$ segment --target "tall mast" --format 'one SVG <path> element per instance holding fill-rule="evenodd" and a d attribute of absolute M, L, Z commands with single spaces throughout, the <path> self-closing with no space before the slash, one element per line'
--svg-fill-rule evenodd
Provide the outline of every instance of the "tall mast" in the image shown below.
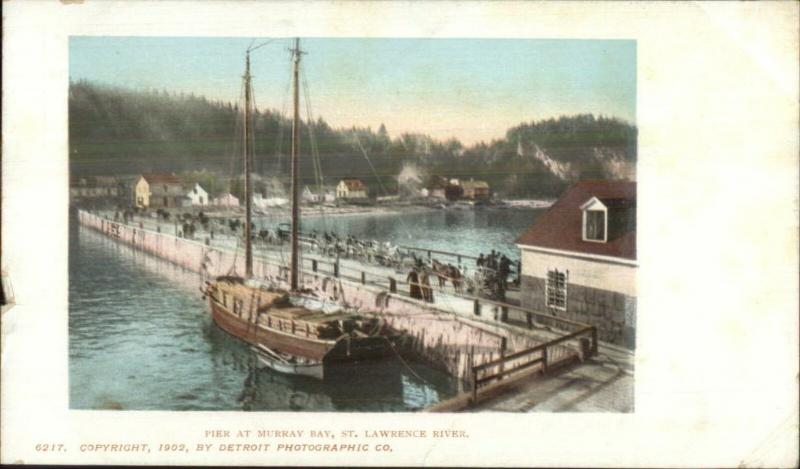
<path fill-rule="evenodd" d="M 245 203 L 246 213 L 244 229 L 245 243 L 246 278 L 252 277 L 253 271 L 253 266 L 251 238 L 252 183 L 250 175 L 252 163 L 251 132 L 252 132 L 251 113 L 251 86 L 250 63 L 250 54 L 248 49 L 246 56 L 246 67 L 244 77 L 245 96 L 244 115 L 244 175 Z"/>
<path fill-rule="evenodd" d="M 291 251 L 290 278 L 290 286 L 291 290 L 298 290 L 298 285 L 299 241 L 298 237 L 299 229 L 298 178 L 299 140 L 300 131 L 299 110 L 299 73 L 300 59 L 302 52 L 300 49 L 299 38 L 296 38 L 293 53 L 293 106 L 294 112 L 292 130 L 291 163 Z"/>

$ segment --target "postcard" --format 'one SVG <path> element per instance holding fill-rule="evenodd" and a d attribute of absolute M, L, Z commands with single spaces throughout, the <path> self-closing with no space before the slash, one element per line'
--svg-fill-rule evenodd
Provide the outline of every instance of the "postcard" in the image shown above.
<path fill-rule="evenodd" d="M 439 2 L 7 2 L 4 49 L 3 164 L 2 462 L 88 464 L 522 466 L 791 466 L 797 463 L 798 6 L 792 3 L 742 4 Z"/>

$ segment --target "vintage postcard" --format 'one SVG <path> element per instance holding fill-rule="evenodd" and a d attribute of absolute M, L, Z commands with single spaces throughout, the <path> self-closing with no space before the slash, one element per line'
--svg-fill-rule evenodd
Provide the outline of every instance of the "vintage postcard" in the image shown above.
<path fill-rule="evenodd" d="M 678 6 L 662 4 L 593 3 L 578 11 L 573 3 L 318 3 L 128 2 L 11 4 L 6 21 L 3 139 L 3 463 L 438 465 L 792 466 L 797 457 L 797 321 L 797 216 L 797 4 Z M 756 271 L 740 274 L 748 259 L 757 260 Z M 745 187 L 760 204 L 739 200 Z M 740 139 L 745 127 L 760 144 Z M 756 235 L 771 242 L 742 245 Z M 709 55 L 720 42 L 726 54 Z"/>

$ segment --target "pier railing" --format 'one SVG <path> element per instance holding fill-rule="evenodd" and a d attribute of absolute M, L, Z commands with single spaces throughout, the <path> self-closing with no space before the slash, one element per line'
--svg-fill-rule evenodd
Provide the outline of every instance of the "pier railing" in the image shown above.
<path fill-rule="evenodd" d="M 530 348 L 505 355 L 502 349 L 500 358 L 472 367 L 471 371 L 472 391 L 472 406 L 478 403 L 480 389 L 493 382 L 498 382 L 511 375 L 539 365 L 541 374 L 545 374 L 552 369 L 578 357 L 585 359 L 597 354 L 597 329 L 593 326 L 587 326 L 582 329 Z M 579 354 L 564 345 L 571 341 L 577 341 L 579 348 Z"/>
<path fill-rule="evenodd" d="M 592 350 L 597 350 L 597 331 L 592 327 L 580 322 L 529 309 L 519 306 L 464 293 L 459 293 L 441 288 L 437 285 L 434 276 L 430 285 L 419 282 L 409 282 L 392 272 L 378 273 L 368 266 L 352 266 L 335 260 L 329 260 L 318 257 L 303 256 L 300 263 L 302 276 L 326 275 L 383 289 L 400 296 L 410 297 L 410 287 L 428 288 L 440 295 L 451 295 L 458 299 L 472 303 L 471 313 L 469 317 L 513 324 L 530 330 L 546 329 L 551 332 L 561 331 L 563 333 L 585 335 L 591 330 Z M 286 267 L 279 262 L 261 257 L 264 262 L 281 267 Z M 442 301 L 432 303 L 442 307 Z M 288 277 L 288 270 L 284 269 L 284 274 Z"/>
<path fill-rule="evenodd" d="M 586 324 L 536 311 L 512 304 L 485 298 L 463 292 L 459 292 L 439 287 L 436 283 L 436 275 L 431 275 L 433 283 L 410 282 L 394 274 L 376 273 L 365 267 L 354 267 L 332 260 L 303 257 L 303 265 L 311 267 L 305 271 L 313 274 L 326 273 L 338 278 L 342 278 L 368 285 L 384 288 L 393 293 L 410 296 L 410 287 L 428 288 L 439 294 L 451 295 L 455 297 L 472 303 L 472 316 L 486 318 L 490 314 L 492 319 L 501 322 L 515 321 L 518 325 L 531 329 L 535 329 L 540 326 L 554 328 L 564 331 L 571 332 L 587 328 Z"/>
<path fill-rule="evenodd" d="M 433 249 L 416 247 L 405 245 L 399 245 L 398 247 L 411 252 L 417 252 L 424 253 L 429 261 L 433 259 L 433 254 L 447 256 L 456 259 L 458 265 L 461 266 L 464 259 L 477 261 L 480 257 L 455 252 Z M 516 266 L 516 271 L 517 275 L 521 275 L 521 261 L 517 260 L 512 262 L 512 266 Z"/>

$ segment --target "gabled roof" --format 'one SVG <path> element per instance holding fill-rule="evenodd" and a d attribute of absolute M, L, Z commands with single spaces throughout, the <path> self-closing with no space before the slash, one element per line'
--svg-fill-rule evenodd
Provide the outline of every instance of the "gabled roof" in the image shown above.
<path fill-rule="evenodd" d="M 341 181 L 347 186 L 348 190 L 355 191 L 365 190 L 365 187 L 362 181 L 357 179 L 346 179 Z"/>
<path fill-rule="evenodd" d="M 589 180 L 578 182 L 565 191 L 555 204 L 537 218 L 533 225 L 517 239 L 517 244 L 566 251 L 636 260 L 636 233 L 634 227 L 603 243 L 582 241 L 583 217 L 581 207 L 595 196 L 608 208 L 636 208 L 636 183 L 625 181 Z"/>
<path fill-rule="evenodd" d="M 181 184 L 180 180 L 174 175 L 168 174 L 164 174 L 146 173 L 141 176 L 150 184 Z"/>

